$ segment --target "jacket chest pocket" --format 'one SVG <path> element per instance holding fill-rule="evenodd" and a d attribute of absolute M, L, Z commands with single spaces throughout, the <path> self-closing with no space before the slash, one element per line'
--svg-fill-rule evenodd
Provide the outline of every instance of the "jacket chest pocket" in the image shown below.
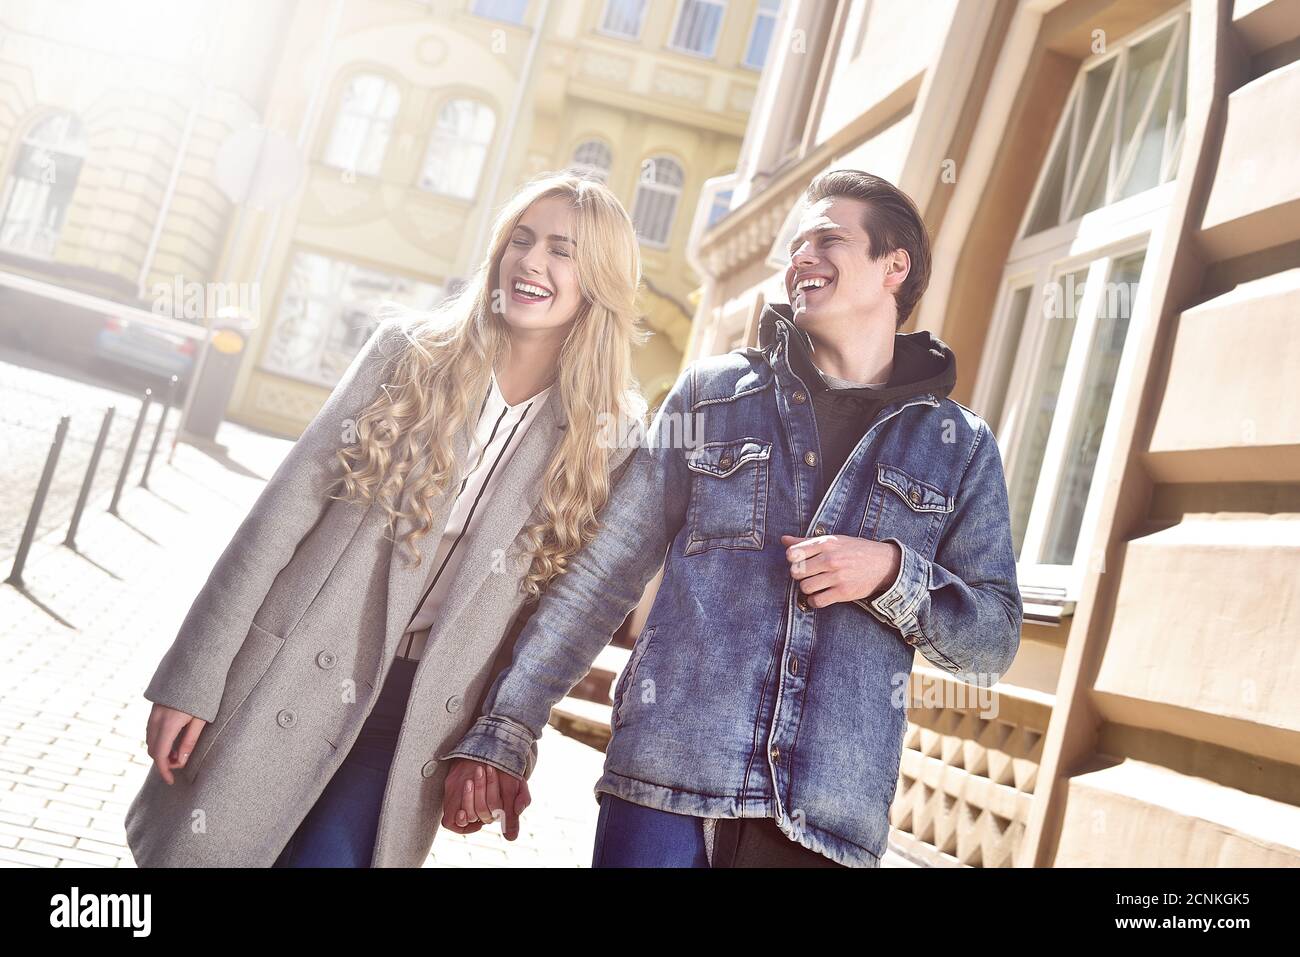
<path fill-rule="evenodd" d="M 684 551 L 688 556 L 716 547 L 758 549 L 763 547 L 768 491 L 771 442 L 747 437 L 727 441 L 708 443 L 687 453 L 687 465 L 692 473 L 692 490 L 688 516 L 688 540 Z"/>
<path fill-rule="evenodd" d="M 937 542 L 939 532 L 947 515 L 954 509 L 954 499 L 938 487 L 922 480 L 896 466 L 878 462 L 862 526 L 861 536 L 877 540 L 894 537 L 923 553 L 927 558 Z"/>

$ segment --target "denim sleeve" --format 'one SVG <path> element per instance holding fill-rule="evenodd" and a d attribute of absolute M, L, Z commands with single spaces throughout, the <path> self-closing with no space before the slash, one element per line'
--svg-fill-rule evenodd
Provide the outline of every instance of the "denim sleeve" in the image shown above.
<path fill-rule="evenodd" d="M 536 745 L 553 707 L 580 681 L 641 597 L 645 586 L 662 565 L 668 547 L 685 520 L 690 484 L 681 442 L 692 401 L 692 371 L 688 368 L 680 377 L 629 459 L 603 510 L 597 535 L 570 560 L 569 568 L 547 584 L 537 608 L 518 637 L 510 665 L 501 672 L 486 695 L 482 712 L 458 744 L 439 759 L 459 757 L 478 760 L 518 777 L 529 778 L 536 760 Z"/>
<path fill-rule="evenodd" d="M 967 682 L 985 686 L 994 684 L 1009 667 L 1018 651 L 1023 614 L 1011 534 L 1008 497 L 1000 452 L 988 426 L 982 423 L 971 460 L 959 488 L 956 505 L 932 561 L 896 538 L 883 539 L 899 546 L 902 556 L 899 571 L 893 583 L 876 597 L 853 602 L 902 634 L 903 640 L 919 650 L 929 661 Z"/>

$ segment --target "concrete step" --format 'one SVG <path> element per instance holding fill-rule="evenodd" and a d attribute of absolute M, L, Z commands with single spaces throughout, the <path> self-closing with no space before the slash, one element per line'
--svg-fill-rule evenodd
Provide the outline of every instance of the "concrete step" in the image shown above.
<path fill-rule="evenodd" d="M 601 751 L 605 751 L 611 736 L 612 707 L 608 704 L 603 704 L 572 696 L 568 696 L 560 701 L 552 710 L 548 723 L 565 736 L 573 738 Z"/>

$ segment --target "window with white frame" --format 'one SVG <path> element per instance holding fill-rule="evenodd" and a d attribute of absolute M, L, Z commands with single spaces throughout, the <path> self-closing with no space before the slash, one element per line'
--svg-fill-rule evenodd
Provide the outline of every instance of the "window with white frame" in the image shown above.
<path fill-rule="evenodd" d="M 648 159 L 643 163 L 635 195 L 632 217 L 638 238 L 649 246 L 663 248 L 667 246 L 684 184 L 684 173 L 682 167 L 672 158 L 660 156 Z"/>
<path fill-rule="evenodd" d="M 72 113 L 58 112 L 44 117 L 34 124 L 19 144 L 11 171 L 6 179 L 0 204 L 0 247 L 40 257 L 52 257 L 57 245 L 86 154 L 86 139 L 80 121 Z"/>
<path fill-rule="evenodd" d="M 262 363 L 265 369 L 333 387 L 377 324 L 382 305 L 387 301 L 418 309 L 430 309 L 442 299 L 442 290 L 438 285 L 376 270 L 300 249 L 294 256 Z"/>
<path fill-rule="evenodd" d="M 760 71 L 764 66 L 775 28 L 781 0 L 759 0 L 742 64 L 746 67 Z"/>
<path fill-rule="evenodd" d="M 529 0 L 474 0 L 471 9 L 473 14 L 486 18 L 517 24 L 523 24 Z"/>
<path fill-rule="evenodd" d="M 1129 388 L 1133 328 L 1154 320 L 1149 308 L 1151 290 L 1143 275 L 1163 244 L 1163 215 L 1171 199 L 1182 134 L 1186 79 L 1187 16 L 1185 7 L 1133 34 L 1082 64 L 1007 263 L 991 333 L 981 361 L 974 405 L 993 430 L 1005 463 L 1013 538 L 1022 584 L 1072 599 L 1094 559 L 1093 540 L 1103 476 L 1117 453 L 1107 425 L 1117 398 Z"/>
<path fill-rule="evenodd" d="M 395 84 L 378 74 L 360 74 L 350 79 L 343 92 L 333 127 L 323 157 L 324 164 L 359 174 L 373 176 L 379 174 L 400 103 L 400 94 Z"/>
<path fill-rule="evenodd" d="M 669 43 L 670 49 L 710 58 L 714 56 L 726 6 L 725 0 L 681 0 Z"/>
<path fill-rule="evenodd" d="M 575 150 L 570 168 L 581 175 L 603 183 L 607 182 L 612 163 L 612 151 L 608 144 L 600 140 L 593 139 L 582 142 Z"/>
<path fill-rule="evenodd" d="M 431 137 L 419 180 L 419 187 L 430 191 L 463 199 L 472 199 L 476 193 L 494 131 L 495 115 L 487 105 L 471 99 L 457 99 L 447 102 L 440 111 Z"/>
<path fill-rule="evenodd" d="M 1172 178 L 1181 152 L 1184 130 L 1187 61 L 1187 17 L 1181 15 L 1141 38 L 1122 45 L 1113 54 L 1100 56 L 1078 75 L 1050 153 L 1047 169 L 1023 234 L 1032 235 L 1073 220 L 1102 207 L 1145 191 Z"/>
<path fill-rule="evenodd" d="M 642 28 L 646 6 L 646 0 L 606 0 L 599 28 L 601 32 L 626 39 L 638 39 Z"/>

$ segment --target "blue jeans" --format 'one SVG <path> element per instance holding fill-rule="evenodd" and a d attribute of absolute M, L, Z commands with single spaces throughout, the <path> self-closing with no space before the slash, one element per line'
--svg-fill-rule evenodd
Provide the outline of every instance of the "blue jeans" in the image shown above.
<path fill-rule="evenodd" d="M 601 792 L 592 868 L 611 867 L 678 867 L 705 868 L 709 866 L 706 853 L 702 818 L 668 812 L 631 803 L 606 792 Z"/>
<path fill-rule="evenodd" d="M 418 661 L 399 657 L 394 659 L 377 701 L 353 746 L 272 867 L 370 867 L 385 790 L 414 674 Z"/>

